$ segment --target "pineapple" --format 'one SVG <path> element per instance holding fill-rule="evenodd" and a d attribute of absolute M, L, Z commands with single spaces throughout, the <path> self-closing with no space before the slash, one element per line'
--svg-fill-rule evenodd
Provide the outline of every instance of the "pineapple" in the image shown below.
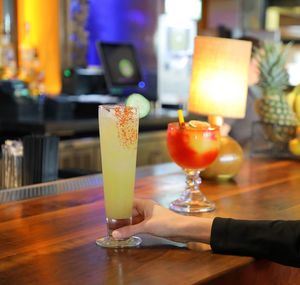
<path fill-rule="evenodd" d="M 288 88 L 289 78 L 285 65 L 287 55 L 291 45 L 290 43 L 285 46 L 281 43 L 269 42 L 265 42 L 262 48 L 256 50 L 255 55 L 257 60 L 260 73 L 260 76 L 258 85 L 262 88 L 263 94 L 262 98 L 257 100 L 256 105 L 256 110 L 264 124 L 264 128 L 270 140 L 276 143 L 287 143 L 295 134 L 296 127 L 298 123 L 296 115 L 289 105 L 285 95 L 285 90 Z"/>

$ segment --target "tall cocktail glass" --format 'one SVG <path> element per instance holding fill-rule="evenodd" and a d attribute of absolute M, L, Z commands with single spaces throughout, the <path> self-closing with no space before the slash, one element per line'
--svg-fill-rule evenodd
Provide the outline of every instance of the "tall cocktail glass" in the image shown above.
<path fill-rule="evenodd" d="M 112 236 L 112 231 L 120 227 L 131 224 L 134 190 L 135 177 L 138 136 L 138 127 L 139 123 L 138 110 L 133 107 L 114 105 L 111 106 L 103 105 L 99 107 L 99 122 L 100 144 L 103 177 L 104 195 L 106 218 L 108 232 L 108 236 L 99 239 L 95 242 L 100 246 L 105 247 L 132 247 L 141 244 L 141 238 L 133 236 L 125 240 L 115 240 Z"/>
<path fill-rule="evenodd" d="M 200 171 L 203 170 L 215 160 L 218 155 L 220 146 L 220 140 L 219 129 L 216 127 L 211 127 L 208 123 L 196 121 L 192 121 L 189 123 L 171 123 L 168 125 L 167 136 L 167 144 L 169 153 L 175 163 L 182 167 L 186 175 L 186 189 L 182 192 L 181 196 L 170 204 L 170 208 L 176 212 L 185 213 L 207 212 L 215 209 L 215 204 L 207 199 L 200 190 L 201 179 L 200 176 Z"/>

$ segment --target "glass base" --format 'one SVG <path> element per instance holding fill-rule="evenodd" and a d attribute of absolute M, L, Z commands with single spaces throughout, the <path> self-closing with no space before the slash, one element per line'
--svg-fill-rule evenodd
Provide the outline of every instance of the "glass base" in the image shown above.
<path fill-rule="evenodd" d="M 107 248 L 121 248 L 132 247 L 136 247 L 140 245 L 142 241 L 141 238 L 137 237 L 138 236 L 133 236 L 128 239 L 124 240 L 116 240 L 111 237 L 112 236 L 108 236 L 106 237 L 100 238 L 96 240 L 96 244 L 99 246 Z"/>
<path fill-rule="evenodd" d="M 215 210 L 215 204 L 207 199 L 203 193 L 200 190 L 201 179 L 200 174 L 201 169 L 183 169 L 186 175 L 186 189 L 182 192 L 180 197 L 174 201 L 169 205 L 169 208 L 174 211 L 180 213 L 196 213 L 209 212 Z"/>
<path fill-rule="evenodd" d="M 215 209 L 215 204 L 204 197 L 204 199 L 191 201 L 192 200 L 184 200 L 180 198 L 170 203 L 169 208 L 174 211 L 180 213 L 200 213 L 214 211 Z"/>

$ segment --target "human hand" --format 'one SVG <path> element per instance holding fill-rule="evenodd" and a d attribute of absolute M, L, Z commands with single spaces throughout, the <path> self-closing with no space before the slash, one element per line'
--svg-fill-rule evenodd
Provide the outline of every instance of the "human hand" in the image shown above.
<path fill-rule="evenodd" d="M 133 206 L 133 225 L 122 227 L 112 232 L 113 238 L 118 239 L 124 239 L 139 233 L 144 233 L 151 234 L 155 236 L 162 237 L 182 242 L 197 241 L 209 243 L 212 219 L 207 219 L 189 216 L 185 216 L 177 214 L 159 205 L 155 202 L 150 200 L 136 199 L 135 198 Z"/>

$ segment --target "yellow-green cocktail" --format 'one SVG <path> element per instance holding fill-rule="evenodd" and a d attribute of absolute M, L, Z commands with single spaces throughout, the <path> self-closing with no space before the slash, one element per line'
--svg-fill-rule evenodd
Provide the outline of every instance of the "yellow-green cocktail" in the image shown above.
<path fill-rule="evenodd" d="M 117 241 L 112 238 L 111 233 L 113 230 L 131 223 L 136 165 L 136 161 L 138 137 L 138 129 L 139 119 L 138 112 L 136 108 L 117 105 L 111 106 L 103 105 L 99 107 L 99 122 L 100 144 L 102 164 L 104 190 L 105 210 L 109 236 L 96 240 L 98 245 L 106 247 L 127 247 L 139 245 L 141 241 L 139 237 L 132 237 L 127 240 Z"/>

